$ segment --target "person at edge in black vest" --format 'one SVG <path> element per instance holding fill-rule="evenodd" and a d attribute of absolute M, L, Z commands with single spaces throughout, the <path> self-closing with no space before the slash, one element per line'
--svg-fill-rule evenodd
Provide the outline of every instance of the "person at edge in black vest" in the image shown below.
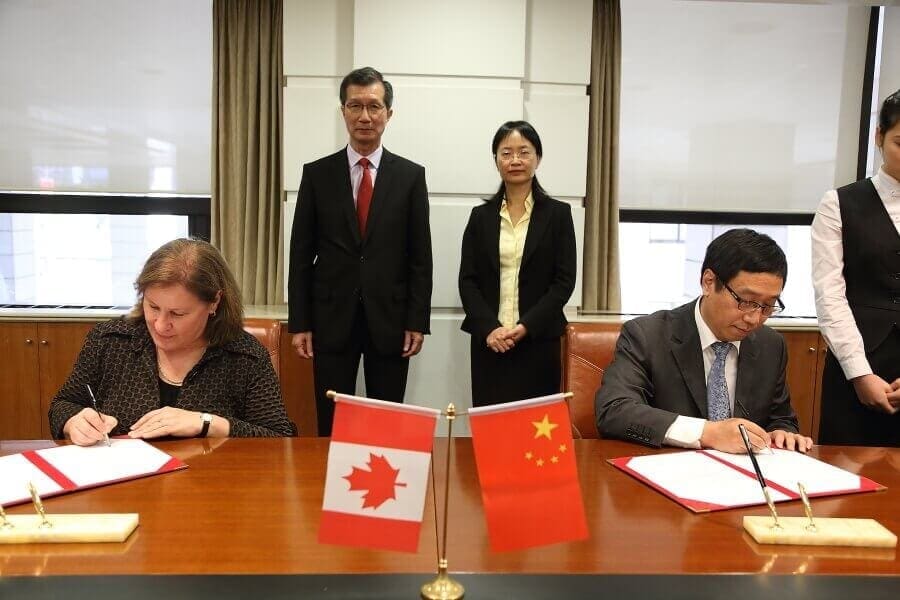
<path fill-rule="evenodd" d="M 874 176 L 826 193 L 815 215 L 812 226 L 812 272 L 819 325 L 830 349 L 824 369 L 819 444 L 882 446 L 900 446 L 900 322 L 900 93 L 899 89 L 886 98 L 880 109 L 875 140 L 883 159 L 882 167 Z"/>

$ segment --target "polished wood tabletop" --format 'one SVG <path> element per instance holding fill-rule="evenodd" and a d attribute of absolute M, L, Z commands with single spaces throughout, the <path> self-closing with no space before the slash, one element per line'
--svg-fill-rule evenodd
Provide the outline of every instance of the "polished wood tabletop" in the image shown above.
<path fill-rule="evenodd" d="M 317 538 L 328 448 L 325 438 L 163 441 L 154 445 L 190 464 L 186 470 L 121 483 L 46 499 L 47 513 L 139 512 L 141 525 L 124 544 L 48 544 L 0 546 L 0 576 L 86 574 L 245 574 L 434 573 L 437 560 L 434 501 L 429 493 L 418 553 L 410 554 L 319 545 Z M 627 443 L 602 440 L 577 440 L 575 445 L 590 537 L 585 541 L 503 553 L 490 552 L 470 439 L 453 439 L 447 556 L 451 572 L 488 573 L 676 574 L 734 573 L 900 575 L 896 549 L 829 548 L 757 545 L 740 527 L 742 516 L 767 513 L 763 506 L 696 515 L 608 464 L 607 459 L 658 451 Z M 833 447 L 815 447 L 812 455 L 886 485 L 885 491 L 813 500 L 816 515 L 875 518 L 896 534 L 900 531 L 900 449 Z M 436 439 L 434 463 L 439 503 L 443 502 L 443 480 L 447 439 Z M 13 442 L 0 442 L 0 455 L 54 445 L 52 441 Z M 800 502 L 779 503 L 779 514 L 802 516 Z M 32 513 L 30 504 L 7 508 L 9 514 Z M 547 526 L 553 526 L 553 506 L 547 506 Z"/>

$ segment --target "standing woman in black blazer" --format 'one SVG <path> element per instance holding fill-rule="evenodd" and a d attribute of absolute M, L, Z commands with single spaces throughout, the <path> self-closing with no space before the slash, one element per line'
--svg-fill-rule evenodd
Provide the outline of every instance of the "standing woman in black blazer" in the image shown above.
<path fill-rule="evenodd" d="M 569 204 L 550 198 L 534 176 L 543 154 L 540 136 L 526 121 L 509 121 L 500 127 L 493 138 L 492 151 L 502 182 L 497 193 L 484 204 L 473 208 L 463 237 L 459 289 L 465 313 L 462 329 L 471 334 L 472 406 L 502 403 L 559 392 L 560 383 L 560 339 L 567 323 L 562 310 L 574 290 L 576 275 L 576 247 L 574 227 Z"/>

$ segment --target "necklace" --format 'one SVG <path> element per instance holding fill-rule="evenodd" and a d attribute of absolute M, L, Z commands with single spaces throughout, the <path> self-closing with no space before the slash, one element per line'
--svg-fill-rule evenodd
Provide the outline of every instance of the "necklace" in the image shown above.
<path fill-rule="evenodd" d="M 161 380 L 166 383 L 170 385 L 177 386 L 182 386 L 184 379 L 178 380 L 172 379 L 167 376 L 163 369 L 162 365 L 158 363 L 158 374 Z"/>

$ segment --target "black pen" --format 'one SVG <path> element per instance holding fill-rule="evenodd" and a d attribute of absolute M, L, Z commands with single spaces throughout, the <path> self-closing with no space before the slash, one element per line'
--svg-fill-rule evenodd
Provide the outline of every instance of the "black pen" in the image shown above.
<path fill-rule="evenodd" d="M 93 408 L 101 418 L 102 421 L 102 416 L 99 411 L 95 397 L 89 384 L 86 384 L 87 392 L 88 390 L 92 402 Z M 109 448 L 111 445 L 108 434 L 105 432 L 103 433 L 105 445 Z"/>
<path fill-rule="evenodd" d="M 772 514 L 774 521 L 774 526 L 779 528 L 781 527 L 778 521 L 778 516 L 773 502 L 771 498 L 770 491 L 762 474 L 744 425 L 742 423 L 738 425 L 739 432 L 745 445 L 753 467 L 755 471 L 758 480 L 762 488 L 763 494 Z"/>

